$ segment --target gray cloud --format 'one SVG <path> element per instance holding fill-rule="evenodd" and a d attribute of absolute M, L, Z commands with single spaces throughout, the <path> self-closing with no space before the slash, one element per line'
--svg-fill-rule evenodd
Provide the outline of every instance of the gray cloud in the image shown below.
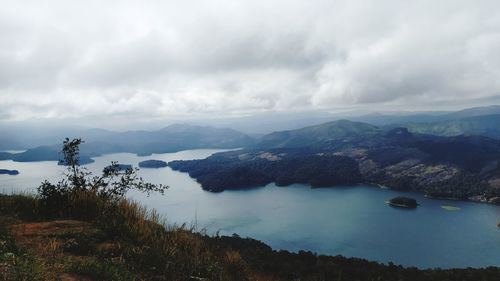
<path fill-rule="evenodd" d="M 242 115 L 265 111 L 359 108 L 437 109 L 437 105 L 463 108 L 473 103 L 495 101 L 500 92 L 500 6 L 497 1 L 340 1 L 231 1 L 227 0 L 205 1 L 43 1 L 5 1 L 0 12 L 0 116 L 3 120 L 43 118 L 75 118 L 93 116 L 126 116 L 157 119 L 170 117 Z"/>

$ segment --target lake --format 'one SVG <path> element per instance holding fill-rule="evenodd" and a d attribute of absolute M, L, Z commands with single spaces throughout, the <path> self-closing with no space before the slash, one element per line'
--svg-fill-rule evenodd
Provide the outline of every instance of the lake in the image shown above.
<path fill-rule="evenodd" d="M 296 184 L 286 187 L 278 187 L 271 183 L 265 187 L 216 193 L 204 192 L 197 182 L 184 173 L 173 171 L 169 168 L 141 169 L 139 173 L 145 180 L 170 186 L 164 196 L 153 194 L 149 196 L 131 191 L 127 196 L 149 207 L 154 208 L 167 218 L 169 223 L 195 225 L 200 230 L 228 235 L 236 233 L 244 237 L 251 237 L 262 241 L 277 249 L 284 249 L 292 251 L 308 250 L 322 254 L 358 257 L 386 263 L 390 262 L 423 268 L 438 267 L 442 268 L 500 266 L 500 229 L 496 226 L 500 219 L 500 207 L 478 203 L 429 199 L 415 193 L 393 191 L 367 185 L 351 187 L 311 188 L 305 185 Z M 64 168 L 53 161 L 20 163 L 11 161 L 0 161 L 0 169 L 16 169 L 21 172 L 18 176 L 0 175 L 0 191 L 5 193 L 31 191 L 44 179 L 55 182 L 63 176 Z M 91 171 L 98 172 L 112 161 L 137 166 L 138 162 L 148 159 L 157 159 L 166 161 L 204 158 L 221 150 L 199 149 L 141 157 L 128 153 L 110 154 L 95 158 L 96 162 L 85 166 Z M 415 210 L 398 209 L 388 206 L 384 201 L 399 195 L 414 197 L 421 205 Z M 446 209 L 441 206 L 457 206 L 460 210 Z"/>

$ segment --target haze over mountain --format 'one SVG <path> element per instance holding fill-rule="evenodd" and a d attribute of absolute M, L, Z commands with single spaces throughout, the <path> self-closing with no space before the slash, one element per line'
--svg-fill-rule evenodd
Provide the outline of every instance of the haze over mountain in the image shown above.
<path fill-rule="evenodd" d="M 223 129 L 199 126 L 177 124 L 166 127 L 156 131 L 137 131 L 115 132 L 100 130 L 84 130 L 80 133 L 90 133 L 83 136 L 85 142 L 81 147 L 81 159 L 82 163 L 92 162 L 91 157 L 109 153 L 126 152 L 135 153 L 139 155 L 148 155 L 154 153 L 161 153 L 172 152 L 189 149 L 206 148 L 237 148 L 247 146 L 253 144 L 254 140 L 246 135 L 230 129 Z M 63 139 L 61 139 L 51 145 L 36 146 L 20 153 L 4 153 L 0 154 L 0 159 L 12 159 L 16 161 L 37 161 L 52 160 L 56 161 L 61 159 L 60 148 Z"/>
<path fill-rule="evenodd" d="M 274 182 L 279 185 L 289 185 L 295 183 L 309 184 L 316 187 L 368 183 L 382 184 L 394 189 L 421 191 L 430 196 L 473 200 L 496 203 L 500 202 L 500 141 L 482 136 L 468 136 L 444 137 L 428 135 L 412 134 L 405 128 L 383 129 L 369 124 L 344 120 L 340 120 L 290 131 L 275 132 L 265 136 L 254 146 L 247 149 L 215 154 L 206 159 L 185 161 L 174 161 L 167 164 L 174 169 L 187 172 L 209 191 L 221 191 L 225 189 L 246 188 L 265 185 Z"/>
<path fill-rule="evenodd" d="M 260 147 L 264 147 L 268 148 L 272 147 L 276 148 L 281 147 L 315 147 L 322 146 L 330 142 L 338 140 L 345 140 L 356 139 L 362 135 L 366 137 L 372 137 L 381 131 L 380 129 L 375 126 L 365 123 L 348 121 L 349 120 L 340 120 L 294 130 L 274 132 L 270 134 L 263 136 L 257 145 Z"/>
<path fill-rule="evenodd" d="M 416 122 L 398 124 L 393 126 L 399 126 L 408 128 L 412 132 L 444 136 L 474 135 L 488 136 L 494 138 L 500 138 L 500 114 L 479 116 L 457 119 L 431 122 L 415 123 Z"/>
<path fill-rule="evenodd" d="M 466 134 L 471 135 L 478 134 L 498 138 L 500 134 L 500 127 L 495 125 L 500 114 L 500 106 L 494 106 L 470 108 L 458 111 L 400 112 L 390 112 L 368 113 L 355 111 L 339 113 L 331 113 L 324 111 L 277 113 L 264 113 L 246 117 L 197 120 L 191 120 L 189 124 L 202 127 L 229 128 L 246 134 L 253 138 L 258 139 L 264 135 L 277 131 L 292 130 L 338 120 L 351 120 L 389 128 L 400 127 L 406 127 L 415 132 L 448 136 Z M 158 131 L 158 129 L 126 130 L 117 131 L 98 128 L 81 127 L 77 126 L 73 127 L 65 125 L 21 122 L 0 125 L 0 150 L 23 150 L 42 145 L 53 145 L 59 143 L 66 137 L 72 138 L 79 137 L 89 141 L 97 141 L 105 139 L 114 140 L 114 143 L 127 142 L 123 139 L 130 137 L 132 141 L 140 142 L 135 133 L 143 131 L 143 141 L 150 142 L 152 138 L 163 137 L 149 132 Z M 165 133 L 171 130 L 175 134 L 181 133 L 172 129 L 178 125 L 172 124 L 171 129 L 159 129 Z M 150 128 L 154 127 L 161 128 L 166 125 L 152 123 L 145 127 Z M 186 135 L 188 142 L 190 135 Z M 180 138 L 177 134 L 174 138 Z"/>
<path fill-rule="evenodd" d="M 1 0 L 0 17 L 0 280 L 278 280 L 393 280 L 402 281 L 445 280 L 500 281 L 500 221 L 500 170 L 500 1 L 496 0 L 376 0 L 116 0 Z M 242 236 L 262 239 L 267 245 Z"/>
<path fill-rule="evenodd" d="M 456 111 L 436 111 L 414 112 L 397 111 L 395 112 L 375 112 L 367 114 L 355 115 L 351 115 L 350 120 L 370 123 L 376 125 L 386 125 L 406 123 L 415 123 L 434 122 L 460 119 L 470 117 L 489 115 L 500 114 L 500 105 L 491 105 L 489 106 L 467 108 Z"/>

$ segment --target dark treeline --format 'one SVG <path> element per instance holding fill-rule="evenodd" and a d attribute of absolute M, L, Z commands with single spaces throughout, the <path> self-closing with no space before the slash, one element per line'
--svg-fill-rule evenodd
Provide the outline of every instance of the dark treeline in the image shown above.
<path fill-rule="evenodd" d="M 221 191 L 225 189 L 233 189 L 265 185 L 274 181 L 278 185 L 284 186 L 296 183 L 302 183 L 317 187 L 337 185 L 350 185 L 362 182 L 362 178 L 359 172 L 358 164 L 353 159 L 344 156 L 328 155 L 329 156 L 311 154 L 300 151 L 275 150 L 269 156 L 271 160 L 258 157 L 251 161 L 238 161 L 234 158 L 215 157 L 199 161 L 170 161 L 169 166 L 176 170 L 187 172 L 201 183 L 203 188 L 212 191 Z M 266 157 L 265 153 L 262 157 Z"/>
<path fill-rule="evenodd" d="M 295 183 L 309 184 L 313 187 L 373 183 L 384 185 L 394 189 L 420 191 L 430 196 L 463 199 L 475 198 L 480 201 L 497 202 L 500 197 L 500 141 L 483 136 L 467 136 L 445 137 L 413 134 L 404 128 L 397 128 L 386 131 L 359 123 L 344 120 L 292 131 L 278 132 L 271 134 L 255 147 L 244 150 L 216 154 L 206 159 L 187 161 L 173 161 L 168 164 L 175 170 L 187 172 L 201 184 L 204 189 L 214 191 L 221 191 L 225 189 L 262 186 L 272 182 L 284 186 Z"/>

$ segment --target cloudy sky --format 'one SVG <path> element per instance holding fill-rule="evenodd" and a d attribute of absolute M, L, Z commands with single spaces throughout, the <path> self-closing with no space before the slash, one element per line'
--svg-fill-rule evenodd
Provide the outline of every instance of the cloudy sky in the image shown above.
<path fill-rule="evenodd" d="M 449 109 L 500 103 L 500 3 L 496 1 L 462 1 L 458 0 L 422 1 L 341 1 L 327 0 L 243 1 L 239 0 L 181 1 L 49 1 L 1 0 L 0 21 L 0 121 L 41 119 L 96 118 L 180 118 L 246 115 L 269 111 L 344 110 L 420 110 Z"/>

